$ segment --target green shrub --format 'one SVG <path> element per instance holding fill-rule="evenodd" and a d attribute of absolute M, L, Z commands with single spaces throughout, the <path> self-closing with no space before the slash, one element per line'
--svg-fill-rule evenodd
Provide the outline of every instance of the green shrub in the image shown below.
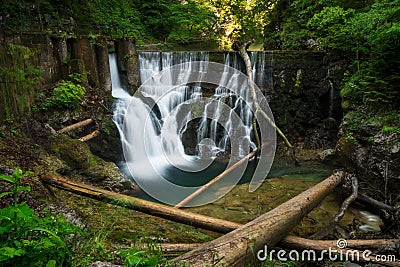
<path fill-rule="evenodd" d="M 10 184 L 11 186 L 11 191 L 1 193 L 0 198 L 4 197 L 8 195 L 13 195 L 14 205 L 10 205 L 0 210 L 0 266 L 61 266 L 68 265 L 72 257 L 71 242 L 73 238 L 80 234 L 85 234 L 80 228 L 66 221 L 64 217 L 58 216 L 48 213 L 38 216 L 25 202 L 19 203 L 18 196 L 21 191 L 30 191 L 30 186 L 21 186 L 21 179 L 31 174 L 31 172 L 25 172 L 24 174 L 18 166 L 14 171 L 12 176 L 8 175 L 0 174 L 0 180 Z"/>
<path fill-rule="evenodd" d="M 9 191 L 0 193 L 0 199 L 10 195 L 14 199 L 13 203 L 5 208 L 0 209 L 0 266 L 28 267 L 39 266 L 53 267 L 54 266 L 87 266 L 92 262 L 97 260 L 106 261 L 112 261 L 115 257 L 115 250 L 109 248 L 106 244 L 106 240 L 109 232 L 107 226 L 100 230 L 89 234 L 78 227 L 66 221 L 65 217 L 53 214 L 48 211 L 44 211 L 37 215 L 33 209 L 29 207 L 27 203 L 18 201 L 21 192 L 29 192 L 31 187 L 20 184 L 23 178 L 29 176 L 32 172 L 23 172 L 18 166 L 11 175 L 0 174 L 0 182 L 9 183 Z M 124 261 L 124 266 L 154 267 L 166 261 L 161 252 L 156 247 L 152 247 L 149 251 L 143 251 L 133 248 L 118 250 L 120 259 Z"/>
<path fill-rule="evenodd" d="M 161 257 L 154 254 L 155 255 L 147 255 L 146 251 L 142 251 L 133 248 L 126 250 L 122 250 L 120 251 L 120 255 L 125 259 L 124 262 L 124 267 L 131 267 L 135 266 L 142 267 L 155 267 L 159 266 L 159 257 Z"/>
<path fill-rule="evenodd" d="M 390 126 L 385 125 L 385 127 L 384 125 L 381 131 L 384 134 L 391 133 L 395 133 L 400 134 L 400 127 Z"/>
<path fill-rule="evenodd" d="M 49 99 L 48 99 L 40 105 L 40 109 L 46 110 L 50 108 L 76 108 L 83 99 L 86 92 L 85 88 L 82 85 L 73 83 L 72 81 L 65 81 L 61 80 L 63 81 L 58 82 L 56 86 L 53 90 Z"/>

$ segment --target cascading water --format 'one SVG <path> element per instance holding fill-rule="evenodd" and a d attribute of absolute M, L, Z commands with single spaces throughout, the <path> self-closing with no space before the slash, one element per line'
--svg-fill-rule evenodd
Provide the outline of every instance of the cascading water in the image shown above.
<path fill-rule="evenodd" d="M 329 109 L 328 114 L 329 118 L 333 118 L 334 102 L 334 87 L 332 82 L 329 78 L 328 80 L 329 84 Z"/>
<path fill-rule="evenodd" d="M 238 82 L 239 72 L 232 74 L 231 65 L 239 70 L 240 66 L 237 54 L 233 54 L 232 59 L 229 53 L 225 56 L 225 67 L 221 71 L 219 85 L 225 86 L 215 86 L 211 97 L 204 98 L 204 91 L 201 84 L 192 84 L 188 82 L 192 71 L 192 63 L 197 62 L 199 76 L 208 69 L 208 52 L 140 52 L 138 56 L 139 60 L 139 67 L 142 84 L 139 95 L 132 96 L 124 90 L 119 79 L 116 55 L 111 54 L 109 58 L 112 83 L 112 94 L 116 99 L 113 119 L 119 130 L 124 148 L 125 159 L 135 179 L 157 182 L 162 177 L 168 176 L 171 170 L 171 166 L 179 166 L 179 169 L 190 173 L 194 169 L 206 169 L 212 166 L 209 159 L 213 159 L 222 154 L 231 154 L 234 149 L 237 156 L 242 157 L 248 154 L 249 150 L 253 150 L 257 147 L 251 139 L 253 115 L 249 103 L 250 95 L 246 84 Z M 182 139 L 185 134 L 191 131 L 196 132 L 194 139 L 195 152 L 190 155 L 186 154 Z M 180 122 L 175 117 L 188 101 L 204 102 L 203 105 L 190 105 L 191 109 Z M 256 59 L 254 76 L 258 73 L 257 69 L 262 69 L 266 56 Z M 232 145 L 230 136 L 234 132 L 240 141 Z M 172 80 L 179 78 L 181 84 L 171 89 Z M 169 70 L 175 64 L 180 64 L 178 73 Z M 240 96 L 229 90 L 229 88 L 239 88 Z M 208 177 L 203 177 L 200 184 L 215 176 L 218 172 Z M 196 118 L 192 107 L 198 107 L 202 109 L 196 111 Z M 197 124 L 189 126 L 189 122 L 197 120 Z M 234 121 L 239 119 L 244 123 L 238 124 Z M 165 195 L 170 194 L 165 187 Z M 261 81 L 263 77 L 258 76 L 257 80 Z M 186 196 L 187 192 L 177 198 Z M 226 105 L 230 107 L 228 111 Z"/>

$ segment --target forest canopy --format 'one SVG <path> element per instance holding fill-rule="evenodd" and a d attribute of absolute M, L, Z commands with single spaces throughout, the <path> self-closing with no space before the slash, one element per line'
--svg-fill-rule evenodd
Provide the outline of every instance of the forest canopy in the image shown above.
<path fill-rule="evenodd" d="M 268 50 L 282 49 L 317 50 L 340 54 L 351 60 L 351 67 L 342 87 L 343 106 L 346 110 L 353 105 L 366 104 L 372 107 L 379 107 L 383 104 L 392 108 L 398 108 L 400 101 L 398 86 L 400 79 L 400 0 L 384 0 L 380 1 L 368 0 L 272 0 L 268 1 L 258 0 L 111 0 L 104 1 L 98 0 L 77 1 L 51 0 L 22 1 L 4 0 L 0 12 L 0 20 L 1 30 L 7 33 L 16 34 L 26 32 L 41 32 L 62 37 L 84 35 L 88 35 L 94 38 L 101 35 L 116 37 L 130 37 L 135 39 L 137 44 L 168 42 L 184 44 L 196 41 L 214 40 L 223 49 L 230 49 L 233 42 L 255 39 L 264 44 L 264 48 Z"/>

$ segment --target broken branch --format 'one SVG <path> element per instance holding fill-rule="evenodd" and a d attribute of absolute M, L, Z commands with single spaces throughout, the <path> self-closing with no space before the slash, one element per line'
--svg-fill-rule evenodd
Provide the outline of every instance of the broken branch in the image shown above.
<path fill-rule="evenodd" d="M 101 132 L 98 130 L 96 130 L 91 133 L 80 138 L 79 139 L 80 141 L 85 142 L 92 139 L 93 138 L 99 135 L 100 135 Z"/>
<path fill-rule="evenodd" d="M 67 126 L 57 131 L 58 134 L 60 134 L 74 130 L 78 128 L 83 127 L 92 123 L 93 121 L 94 120 L 90 118 L 83 121 Z"/>

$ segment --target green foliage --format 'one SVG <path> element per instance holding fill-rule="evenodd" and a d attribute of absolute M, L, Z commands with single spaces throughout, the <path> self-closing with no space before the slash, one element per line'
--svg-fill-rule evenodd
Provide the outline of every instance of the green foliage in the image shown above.
<path fill-rule="evenodd" d="M 137 45 L 143 45 L 144 41 L 153 42 L 155 38 L 160 41 L 170 41 L 187 42 L 192 40 L 213 38 L 213 28 L 216 18 L 214 13 L 210 10 L 205 2 L 194 0 L 183 1 L 175 0 L 171 1 L 165 0 L 109 0 L 105 1 L 99 0 L 90 0 L 82 2 L 39 0 L 33 5 L 28 1 L 21 1 L 5 0 L 0 11 L 0 16 L 7 19 L 7 28 L 14 32 L 37 31 L 56 35 L 60 37 L 65 37 L 69 35 L 84 34 L 88 35 L 93 44 L 99 45 L 96 40 L 100 34 L 118 38 L 125 37 L 135 38 Z"/>
<path fill-rule="evenodd" d="M 0 68 L 0 75 L 1 79 L 0 86 L 0 104 L 0 121 L 13 121 L 29 114 L 34 101 L 34 97 L 35 93 L 39 87 L 40 83 L 39 79 L 41 72 L 40 68 L 37 67 L 38 63 L 38 51 L 21 45 L 11 44 L 0 45 L 0 61 L 4 63 Z"/>
<path fill-rule="evenodd" d="M 326 7 L 320 12 L 315 14 L 307 23 L 307 27 L 312 30 L 311 34 L 316 34 L 319 36 L 319 40 L 324 48 L 336 49 L 340 49 L 345 46 L 349 46 L 350 47 L 354 46 L 354 40 L 348 38 L 349 30 L 342 25 L 346 25 L 350 19 L 354 14 L 354 10 L 352 9 L 345 10 L 337 5 L 333 7 Z"/>
<path fill-rule="evenodd" d="M 391 133 L 395 133 L 400 134 L 400 127 L 390 126 L 385 125 L 385 126 L 382 127 L 382 133 L 384 134 Z"/>
<path fill-rule="evenodd" d="M 359 143 L 356 137 L 354 137 L 354 136 L 351 132 L 347 132 L 345 135 L 345 139 L 354 144 L 358 144 Z"/>
<path fill-rule="evenodd" d="M 254 39 L 262 40 L 263 30 L 268 19 L 268 15 L 276 1 L 271 1 L 253 0 L 249 1 L 241 0 L 217 0 L 209 2 L 210 9 L 216 14 L 217 22 L 215 25 L 215 30 L 217 33 L 222 47 L 230 47 L 232 43 L 236 41 L 245 42 Z"/>
<path fill-rule="evenodd" d="M 211 10 L 204 6 L 197 4 L 194 0 L 190 0 L 182 4 L 179 2 L 174 5 L 170 5 L 170 10 L 171 14 L 170 19 L 172 27 L 168 34 L 167 39 L 172 41 L 187 42 L 200 38 L 203 39 L 207 36 L 209 38 L 213 36 L 213 32 L 212 26 L 215 22 L 216 19 L 215 16 Z"/>
<path fill-rule="evenodd" d="M 85 238 L 74 244 L 73 251 L 74 252 L 73 259 L 74 265 L 84 267 L 88 266 L 92 262 L 100 260 L 101 261 L 109 261 L 114 259 L 113 251 L 106 247 L 106 243 L 109 233 L 109 224 L 104 224 L 101 229 L 95 232 L 88 234 Z"/>
<path fill-rule="evenodd" d="M 124 267 L 135 267 L 133 266 L 142 267 L 155 267 L 159 266 L 160 258 L 159 260 L 160 255 L 154 254 L 148 255 L 145 251 L 141 251 L 133 248 L 126 250 L 121 250 L 120 253 L 121 257 L 125 259 L 124 263 Z"/>
<path fill-rule="evenodd" d="M 31 187 L 27 186 L 23 186 L 21 185 L 21 181 L 23 178 L 28 176 L 32 174 L 30 171 L 24 172 L 18 167 L 16 167 L 13 172 L 13 176 L 2 174 L 0 174 L 0 181 L 4 181 L 10 183 L 12 187 L 10 192 L 4 192 L 0 194 L 0 198 L 1 198 L 10 194 L 12 194 L 14 199 L 14 205 L 15 207 L 18 203 L 18 195 L 19 191 L 24 191 L 29 192 Z"/>
<path fill-rule="evenodd" d="M 30 187 L 21 185 L 23 179 L 32 174 L 30 171 L 24 172 L 17 166 L 12 175 L 0 174 L 0 181 L 10 184 L 11 190 L 8 192 L 4 192 L 0 194 L 0 199 L 12 194 L 14 201 L 14 205 L 10 205 L 0 210 L 0 266 L 13 266 L 17 267 L 42 266 L 88 266 L 91 262 L 99 260 L 104 261 L 110 261 L 114 259 L 115 255 L 114 250 L 107 247 L 106 242 L 109 232 L 109 223 L 101 229 L 90 235 L 78 227 L 66 221 L 65 217 L 53 214 L 47 211 L 43 211 L 38 216 L 33 209 L 29 207 L 27 203 L 18 201 L 18 196 L 21 191 L 30 192 Z M 166 262 L 160 251 L 152 247 L 146 252 L 132 248 L 119 250 L 119 257 L 125 262 L 125 266 L 139 266 L 146 267 L 159 266 L 159 263 Z"/>
<path fill-rule="evenodd" d="M 276 48 L 315 49 L 320 49 L 336 53 L 353 60 L 347 73 L 341 88 L 341 95 L 343 99 L 342 106 L 346 111 L 353 110 L 361 106 L 365 106 L 372 112 L 386 112 L 383 110 L 397 110 L 400 106 L 400 92 L 399 88 L 400 80 L 400 32 L 400 0 L 367 1 L 319 0 L 298 0 L 292 1 L 280 0 L 271 15 L 270 24 L 265 27 L 267 47 Z M 308 42 L 311 38 L 316 45 L 311 47 Z"/>
<path fill-rule="evenodd" d="M 86 92 L 85 88 L 81 85 L 70 81 L 61 81 L 57 83 L 56 87 L 52 90 L 51 95 L 47 100 L 40 105 L 40 109 L 46 110 L 50 108 L 76 108 L 83 99 Z M 72 79 L 78 79 L 76 76 Z"/>
<path fill-rule="evenodd" d="M 43 216 L 37 216 L 34 212 L 25 202 L 18 203 L 18 193 L 21 191 L 30 191 L 29 187 L 21 185 L 21 180 L 31 174 L 31 172 L 23 172 L 18 166 L 14 171 L 12 176 L 1 174 L 0 180 L 9 184 L 13 187 L 11 191 L 2 193 L 1 198 L 9 194 L 13 194 L 14 204 L 0 210 L 0 264 L 7 266 L 62 266 L 67 263 L 71 257 L 72 251 L 69 245 L 72 235 L 84 234 L 79 228 L 65 221 L 65 218 L 53 215 L 48 213 Z"/>

